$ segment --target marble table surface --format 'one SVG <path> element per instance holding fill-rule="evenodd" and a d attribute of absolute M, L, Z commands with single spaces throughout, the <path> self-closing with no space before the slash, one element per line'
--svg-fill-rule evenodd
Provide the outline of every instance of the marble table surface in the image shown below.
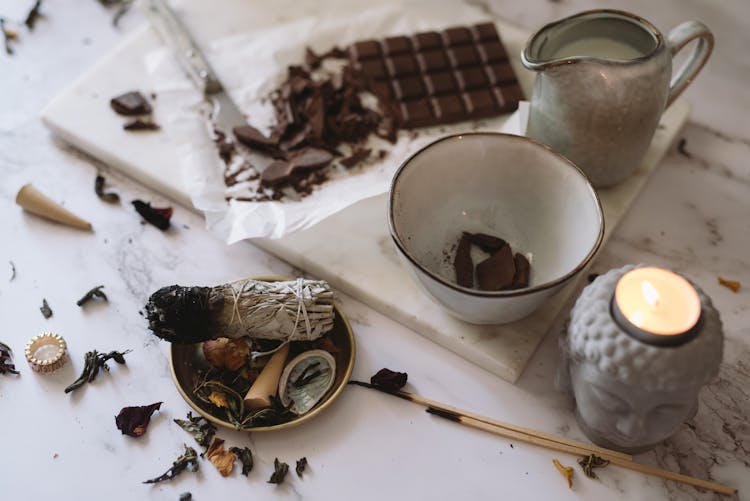
<path fill-rule="evenodd" d="M 21 376 L 0 375 L 0 490 L 6 499 L 176 499 L 185 491 L 196 499 L 249 498 L 266 499 L 714 499 L 713 494 L 610 467 L 594 482 L 578 472 L 571 491 L 551 464 L 553 456 L 570 465 L 575 459 L 429 417 L 419 406 L 351 386 L 325 413 L 303 426 L 280 433 L 244 433 L 220 430 L 228 444 L 252 447 L 257 464 L 247 479 L 236 471 L 225 479 L 206 461 L 200 460 L 201 470 L 155 486 L 140 483 L 166 470 L 192 438 L 171 422 L 190 410 L 171 383 L 166 344 L 151 336 L 140 312 L 150 292 L 167 284 L 216 284 L 246 275 L 298 275 L 302 273 L 247 243 L 227 246 L 203 229 L 202 219 L 183 207 L 175 207 L 174 228 L 166 233 L 142 224 L 128 202 L 137 198 L 165 206 L 171 202 L 63 144 L 42 127 L 37 114 L 51 98 L 144 21 L 137 11 L 126 14 L 117 29 L 111 26 L 112 11 L 93 1 L 60 0 L 43 4 L 44 15 L 32 32 L 22 28 L 13 57 L 0 52 L 0 228 L 0 316 L 4 321 L 0 340 L 12 347 Z M 649 262 L 687 274 L 711 296 L 722 316 L 726 335 L 724 360 L 717 380 L 703 389 L 697 415 L 664 444 L 636 458 L 641 462 L 738 487 L 737 499 L 750 499 L 750 302 L 749 211 L 750 99 L 744 89 L 750 73 L 750 9 L 745 0 L 723 2 L 620 0 L 607 4 L 636 12 L 666 30 L 687 19 L 703 19 L 717 34 L 716 54 L 685 95 L 694 107 L 690 123 L 683 132 L 684 146 L 669 153 L 592 267 L 599 272 L 628 263 Z M 507 383 L 342 294 L 339 302 L 354 327 L 358 352 L 353 377 L 362 381 L 382 367 L 408 371 L 411 391 L 458 407 L 536 429 L 584 439 L 574 419 L 572 398 L 554 389 L 559 326 L 546 338 L 517 384 Z M 466 0 L 493 16 L 500 15 L 530 30 L 561 16 L 601 5 L 590 0 Z M 28 181 L 94 222 L 95 233 L 85 233 L 46 222 L 23 212 L 13 203 L 16 191 Z M 55 376 L 33 374 L 22 358 L 27 339 L 42 331 L 58 332 L 67 339 L 72 360 Z M 117 366 L 80 391 L 67 395 L 61 390 L 80 373 L 85 351 L 131 349 L 126 367 Z M 121 436 L 113 420 L 122 406 L 164 402 L 143 438 Z M 275 457 L 292 464 L 305 455 L 311 464 L 303 480 L 292 474 L 283 486 L 267 484 Z M 104 205 L 93 193 L 93 179 L 100 170 L 124 200 L 120 206 Z M 32 1 L 0 0 L 0 16 L 22 21 Z M 79 308 L 74 302 L 87 290 L 103 283 L 110 302 Z M 717 283 L 717 275 L 743 283 L 737 294 Z M 55 314 L 46 320 L 38 310 L 45 298 Z"/>

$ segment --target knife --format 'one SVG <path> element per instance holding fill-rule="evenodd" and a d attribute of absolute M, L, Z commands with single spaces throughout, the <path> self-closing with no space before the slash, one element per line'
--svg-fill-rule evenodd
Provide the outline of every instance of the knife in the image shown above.
<path fill-rule="evenodd" d="M 204 98 L 212 103 L 213 107 L 211 119 L 215 128 L 225 133 L 228 139 L 232 138 L 232 128 L 247 124 L 245 117 L 226 91 L 216 74 L 184 25 L 164 0 L 146 0 L 144 11 L 155 29 L 166 43 L 173 48 L 179 62 Z"/>

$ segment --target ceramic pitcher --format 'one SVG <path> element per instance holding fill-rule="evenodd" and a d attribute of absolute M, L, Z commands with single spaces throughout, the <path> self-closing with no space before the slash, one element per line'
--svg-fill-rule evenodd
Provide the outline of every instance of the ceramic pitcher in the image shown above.
<path fill-rule="evenodd" d="M 595 187 L 611 186 L 625 180 L 638 168 L 654 134 L 663 111 L 681 94 L 701 69 L 710 55 L 714 42 L 712 33 L 700 22 L 688 21 L 674 28 L 666 38 L 649 22 L 630 13 L 612 10 L 594 10 L 580 13 L 545 26 L 530 38 L 522 53 L 523 65 L 538 72 L 532 94 L 527 135 L 550 146 L 577 164 L 588 176 Z M 688 43 L 697 38 L 698 43 L 682 67 L 672 76 L 672 61 L 675 54 Z"/>

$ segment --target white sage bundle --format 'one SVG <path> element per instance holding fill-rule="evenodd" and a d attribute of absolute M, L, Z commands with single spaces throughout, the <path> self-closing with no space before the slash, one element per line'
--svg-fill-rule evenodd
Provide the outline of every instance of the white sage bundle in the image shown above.
<path fill-rule="evenodd" d="M 314 340 L 331 330 L 334 322 L 334 295 L 326 281 L 299 279 L 292 281 L 271 282 L 252 280 L 241 280 L 213 287 L 189 287 L 173 286 L 165 287 L 152 294 L 146 306 L 146 310 L 149 326 L 155 335 L 172 343 L 189 344 L 222 337 L 237 338 L 245 336 L 286 341 Z"/>

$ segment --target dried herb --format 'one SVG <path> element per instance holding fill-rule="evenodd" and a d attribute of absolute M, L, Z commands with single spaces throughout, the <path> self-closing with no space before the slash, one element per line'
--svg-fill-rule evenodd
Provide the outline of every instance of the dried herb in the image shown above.
<path fill-rule="evenodd" d="M 151 120 L 146 120 L 139 118 L 130 120 L 123 125 L 123 129 L 129 131 L 153 131 L 160 130 L 160 126 Z"/>
<path fill-rule="evenodd" d="M 568 483 L 568 487 L 572 489 L 572 482 L 574 471 L 572 467 L 567 467 L 562 465 L 557 459 L 553 459 L 553 463 L 558 470 L 566 479 Z"/>
<path fill-rule="evenodd" d="M 10 271 L 9 282 L 14 280 L 16 276 L 16 269 L 15 265 L 13 261 L 9 261 L 10 269 Z"/>
<path fill-rule="evenodd" d="M 11 42 L 17 39 L 19 35 L 15 31 L 11 29 L 6 26 L 6 19 L 0 16 L 0 29 L 2 32 L 4 40 L 4 44 L 5 50 L 8 55 L 13 55 L 14 51 Z"/>
<path fill-rule="evenodd" d="M 299 478 L 300 477 L 301 478 L 305 469 L 307 465 L 307 461 L 306 457 L 302 457 L 302 458 L 296 461 L 296 466 L 295 470 Z"/>
<path fill-rule="evenodd" d="M 106 7 L 116 7 L 117 9 L 113 15 L 112 24 L 114 27 L 118 27 L 120 19 L 127 13 L 133 2 L 133 0 L 98 0 L 100 4 Z"/>
<path fill-rule="evenodd" d="M 267 483 L 279 484 L 283 483 L 289 469 L 289 464 L 281 462 L 275 457 L 274 464 L 274 471 Z"/>
<path fill-rule="evenodd" d="M 42 16 L 40 11 L 42 0 L 36 0 L 34 5 L 27 15 L 26 19 L 25 19 L 24 23 L 30 31 L 34 29 L 36 21 Z"/>
<path fill-rule="evenodd" d="M 237 458 L 241 461 L 242 465 L 242 475 L 247 476 L 251 470 L 252 471 L 254 464 L 253 458 L 251 450 L 247 447 L 242 448 L 236 447 L 231 447 L 230 451 L 235 454 Z"/>
<path fill-rule="evenodd" d="M 156 483 L 172 479 L 183 472 L 188 469 L 193 472 L 197 471 L 199 468 L 196 451 L 192 448 L 185 445 L 185 452 L 177 460 L 173 462 L 172 467 L 163 474 L 158 477 L 142 482 L 145 483 Z"/>
<path fill-rule="evenodd" d="M 370 378 L 371 384 L 390 392 L 398 391 L 407 383 L 408 373 L 397 372 L 386 368 L 383 368 Z"/>
<path fill-rule="evenodd" d="M 607 466 L 611 462 L 608 460 L 606 460 L 594 454 L 590 454 L 589 456 L 586 456 L 578 460 L 578 464 L 582 467 L 584 474 L 588 477 L 594 479 L 598 478 L 597 474 L 593 470 L 596 468 L 602 468 Z"/>
<path fill-rule="evenodd" d="M 119 195 L 114 192 L 104 192 L 104 186 L 106 182 L 105 178 L 101 175 L 97 175 L 95 181 L 95 192 L 98 197 L 102 200 L 109 203 L 118 203 L 120 199 Z"/>
<path fill-rule="evenodd" d="M 0 374 L 4 374 L 8 373 L 13 374 L 20 374 L 15 368 L 13 361 L 12 352 L 11 348 L 4 343 L 0 342 Z"/>
<path fill-rule="evenodd" d="M 234 462 L 237 458 L 233 451 L 224 449 L 224 440 L 220 438 L 216 437 L 208 449 L 205 454 L 206 458 L 215 466 L 222 476 L 226 477 L 226 476 L 230 475 L 233 469 Z"/>
<path fill-rule="evenodd" d="M 187 420 L 174 419 L 174 422 L 184 429 L 184 430 L 192 434 L 197 443 L 207 449 L 216 432 L 216 426 L 201 416 L 193 416 L 191 411 L 187 413 Z"/>
<path fill-rule="evenodd" d="M 155 410 L 159 410 L 162 402 L 159 402 L 144 406 L 131 406 L 122 408 L 120 412 L 115 418 L 116 426 L 123 434 L 134 437 L 140 437 L 146 432 L 151 416 Z"/>
<path fill-rule="evenodd" d="M 134 200 L 132 203 L 138 213 L 149 223 L 164 231 L 170 227 L 170 220 L 173 213 L 173 207 L 159 208 L 152 207 L 150 203 L 147 203 L 140 200 Z"/>
<path fill-rule="evenodd" d="M 95 287 L 88 291 L 83 297 L 79 299 L 76 303 L 79 307 L 83 306 L 84 304 L 93 299 L 96 298 L 100 299 L 104 301 L 109 301 L 105 293 L 100 290 L 105 286 L 101 285 L 96 287 Z"/>
<path fill-rule="evenodd" d="M 303 386 L 307 384 L 322 373 L 321 369 L 313 370 L 320 366 L 320 362 L 316 362 L 307 366 L 302 372 L 295 380 L 293 383 L 293 387 L 298 387 Z"/>
<path fill-rule="evenodd" d="M 721 277 L 717 277 L 718 281 L 719 284 L 728 288 L 733 292 L 736 293 L 740 289 L 741 285 L 742 284 L 738 281 L 728 280 Z"/>
<path fill-rule="evenodd" d="M 191 501 L 192 499 L 192 494 L 189 492 L 185 492 L 181 494 L 180 493 L 179 501 Z"/>
<path fill-rule="evenodd" d="M 49 319 L 52 315 L 53 317 L 53 312 L 49 306 L 46 300 L 47 299 L 43 299 L 43 303 L 41 307 L 40 306 L 40 310 L 45 319 Z"/>
<path fill-rule="evenodd" d="M 92 382 L 96 377 L 101 369 L 107 372 L 110 370 L 106 362 L 111 359 L 120 364 L 125 364 L 125 360 L 124 355 L 132 350 L 127 350 L 122 352 L 114 351 L 104 354 L 94 350 L 86 353 L 84 360 L 84 367 L 82 372 L 78 379 L 64 389 L 65 393 L 69 393 L 79 388 L 88 382 Z"/>

